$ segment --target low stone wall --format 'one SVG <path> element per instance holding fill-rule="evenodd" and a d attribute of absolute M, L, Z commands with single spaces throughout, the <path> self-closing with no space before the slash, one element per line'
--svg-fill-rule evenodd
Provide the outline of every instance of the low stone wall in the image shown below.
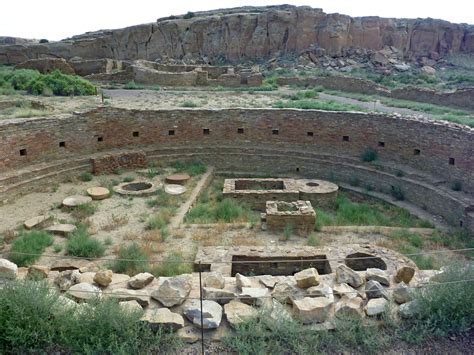
<path fill-rule="evenodd" d="M 96 175 L 105 174 L 103 173 L 109 174 L 113 173 L 120 169 L 136 169 L 143 168 L 147 167 L 147 159 L 145 153 L 141 152 L 123 152 L 125 153 L 111 154 L 91 159 L 93 173 Z"/>
<path fill-rule="evenodd" d="M 162 72 L 152 69 L 147 68 L 142 66 L 136 66 L 132 66 L 133 72 L 133 78 L 136 83 L 151 85 L 174 86 L 196 86 L 198 74 L 195 71 L 191 72 L 174 73 L 166 72 Z"/>
<path fill-rule="evenodd" d="M 86 76 L 94 74 L 111 74 L 113 70 L 119 70 L 119 71 L 123 69 L 122 65 L 122 61 L 113 60 L 111 59 L 97 59 L 93 60 L 72 60 L 68 62 L 73 68 L 76 74 L 82 76 Z"/>
<path fill-rule="evenodd" d="M 284 231 L 289 227 L 292 234 L 294 232 L 301 236 L 306 236 L 313 231 L 316 221 L 316 214 L 309 201 L 300 201 L 287 202 L 281 201 L 266 201 L 266 221 L 267 229 L 271 231 Z"/>

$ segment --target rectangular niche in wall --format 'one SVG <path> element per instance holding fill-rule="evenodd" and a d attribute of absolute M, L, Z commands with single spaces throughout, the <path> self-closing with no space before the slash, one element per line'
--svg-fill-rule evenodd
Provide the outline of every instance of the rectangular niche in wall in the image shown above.
<path fill-rule="evenodd" d="M 66 146 L 66 142 L 64 141 L 60 141 L 59 144 L 60 149 L 61 148 L 65 148 Z"/>
<path fill-rule="evenodd" d="M 26 156 L 27 154 L 27 150 L 25 149 L 20 149 L 19 154 L 20 152 L 20 156 Z"/>

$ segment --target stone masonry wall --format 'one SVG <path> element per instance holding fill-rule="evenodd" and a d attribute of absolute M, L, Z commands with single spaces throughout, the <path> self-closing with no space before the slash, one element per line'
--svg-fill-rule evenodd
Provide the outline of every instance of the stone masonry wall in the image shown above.
<path fill-rule="evenodd" d="M 147 158 L 145 153 L 141 152 L 124 152 L 126 153 L 111 154 L 91 159 L 93 167 L 93 173 L 97 175 L 104 173 L 113 173 L 117 171 L 117 169 L 132 169 L 143 168 L 147 167 Z"/>

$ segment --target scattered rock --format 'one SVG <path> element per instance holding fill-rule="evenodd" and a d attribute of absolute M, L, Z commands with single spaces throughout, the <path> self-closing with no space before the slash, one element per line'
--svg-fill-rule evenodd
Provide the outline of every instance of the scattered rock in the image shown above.
<path fill-rule="evenodd" d="M 389 296 L 387 292 L 381 284 L 377 281 L 373 280 L 369 280 L 366 285 L 365 287 L 365 291 L 367 296 L 367 298 L 371 299 L 378 298 L 382 297 L 388 300 Z"/>
<path fill-rule="evenodd" d="M 296 284 L 291 282 L 287 280 L 285 280 L 276 283 L 271 296 L 281 303 L 285 304 L 287 303 L 291 303 L 291 296 L 295 295 L 302 294 L 301 290 L 296 288 Z"/>
<path fill-rule="evenodd" d="M 224 312 L 230 325 L 234 326 L 257 316 L 258 314 L 256 309 L 248 305 L 243 303 L 236 300 L 231 300 L 228 304 L 224 305 Z"/>
<path fill-rule="evenodd" d="M 269 290 L 266 288 L 246 287 L 242 288 L 242 293 L 238 296 L 240 297 L 242 302 L 253 305 L 260 306 L 264 303 L 265 299 L 265 298 L 269 296 Z"/>
<path fill-rule="evenodd" d="M 78 270 L 67 270 L 59 273 L 55 278 L 53 282 L 58 286 L 61 291 L 65 291 L 67 290 L 72 286 L 78 283 L 80 283 L 79 277 L 80 273 Z"/>
<path fill-rule="evenodd" d="M 381 314 L 385 311 L 388 302 L 386 299 L 382 298 L 377 298 L 373 299 L 370 299 L 367 304 L 365 308 L 366 314 L 369 316 L 373 316 Z"/>
<path fill-rule="evenodd" d="M 119 302 L 120 307 L 124 310 L 131 312 L 133 312 L 142 311 L 143 309 L 141 305 L 135 300 L 131 300 L 129 301 L 125 301 Z"/>
<path fill-rule="evenodd" d="M 24 222 L 24 227 L 27 229 L 39 228 L 37 229 L 44 228 L 51 220 L 51 216 L 40 215 L 29 219 Z"/>
<path fill-rule="evenodd" d="M 411 298 L 410 289 L 402 280 L 402 282 L 398 284 L 396 288 L 393 291 L 393 298 L 398 304 L 402 304 L 408 302 Z"/>
<path fill-rule="evenodd" d="M 83 273 L 77 273 L 75 277 L 76 283 L 80 283 L 85 282 L 92 284 L 94 283 L 95 272 L 85 272 Z"/>
<path fill-rule="evenodd" d="M 93 200 L 102 200 L 107 198 L 110 196 L 110 192 L 109 189 L 102 187 L 91 187 L 87 189 L 87 193 L 92 199 Z"/>
<path fill-rule="evenodd" d="M 206 275 L 206 276 L 204 280 L 204 286 L 219 289 L 223 289 L 225 286 L 225 279 L 221 273 L 215 272 L 211 272 Z"/>
<path fill-rule="evenodd" d="M 341 283 L 343 284 L 335 285 L 333 288 L 333 293 L 341 297 L 345 296 L 345 297 L 349 298 L 353 298 L 358 297 L 358 291 L 351 287 L 347 284 L 345 283 Z"/>
<path fill-rule="evenodd" d="M 69 288 L 66 294 L 71 296 L 76 299 L 80 301 L 83 300 L 88 300 L 100 297 L 101 293 L 101 291 L 99 288 L 88 283 L 80 283 L 74 285 Z"/>
<path fill-rule="evenodd" d="M 148 311 L 142 316 L 141 320 L 149 323 L 152 328 L 156 330 L 160 327 L 174 331 L 184 327 L 184 321 L 183 317 L 179 314 L 171 312 L 168 308 L 162 308 Z"/>
<path fill-rule="evenodd" d="M 375 268 L 368 268 L 366 271 L 366 279 L 367 281 L 372 280 L 378 281 L 379 283 L 383 285 L 390 286 L 390 282 L 388 274 L 383 270 Z"/>
<path fill-rule="evenodd" d="M 404 282 L 405 284 L 409 284 L 409 283 L 412 279 L 415 273 L 415 269 L 413 267 L 409 266 L 403 266 L 399 268 L 398 268 L 396 272 L 395 278 L 395 282 L 400 283 L 400 282 Z"/>
<path fill-rule="evenodd" d="M 204 300 L 202 303 L 202 327 L 205 329 L 214 329 L 219 327 L 222 317 L 222 307 L 218 303 L 214 301 Z M 188 300 L 183 307 L 183 312 L 186 317 L 196 326 L 201 327 L 201 315 L 200 300 Z"/>
<path fill-rule="evenodd" d="M 343 264 L 341 264 L 337 267 L 336 272 L 336 281 L 339 283 L 346 283 L 351 286 L 357 288 L 364 284 L 364 281 L 362 277 L 357 273 L 353 270 L 347 266 Z"/>
<path fill-rule="evenodd" d="M 305 324 L 312 323 L 321 323 L 326 321 L 329 317 L 330 312 L 333 306 L 333 302 L 325 297 L 319 297 L 315 298 L 305 297 L 304 299 L 298 300 L 293 301 L 293 308 L 295 315 L 299 320 Z"/>
<path fill-rule="evenodd" d="M 364 314 L 362 309 L 363 301 L 360 297 L 349 298 L 347 297 L 342 297 L 339 302 L 336 303 L 335 308 L 335 316 L 344 317 L 362 317 Z"/>
<path fill-rule="evenodd" d="M 233 292 L 226 290 L 218 288 L 204 287 L 203 290 L 203 298 L 208 300 L 212 300 L 217 302 L 221 304 L 225 304 L 231 301 L 232 299 L 237 297 L 237 295 Z"/>
<path fill-rule="evenodd" d="M 244 288 L 245 287 L 252 287 L 252 283 L 251 283 L 250 279 L 245 276 L 238 273 L 235 276 L 236 286 L 240 289 Z"/>
<path fill-rule="evenodd" d="M 401 64 L 396 64 L 395 63 L 394 68 L 397 70 L 401 72 L 405 72 L 411 69 L 410 65 L 409 65 L 405 63 L 399 63 Z"/>
<path fill-rule="evenodd" d="M 181 304 L 185 301 L 191 290 L 192 286 L 191 279 L 192 281 L 192 276 L 189 274 L 184 274 L 178 276 L 167 279 L 158 287 L 158 289 L 152 292 L 151 297 L 157 300 L 167 307 L 170 307 Z"/>
<path fill-rule="evenodd" d="M 49 270 L 49 268 L 45 266 L 37 265 L 33 265 L 28 268 L 28 276 L 35 280 L 48 278 Z"/>
<path fill-rule="evenodd" d="M 421 69 L 422 72 L 428 75 L 436 75 L 436 69 L 432 68 L 434 67 L 427 66 L 423 66 Z"/>
<path fill-rule="evenodd" d="M 263 275 L 259 277 L 259 280 L 261 284 L 268 288 L 274 288 L 276 283 L 278 282 L 278 278 L 275 277 L 270 275 Z"/>
<path fill-rule="evenodd" d="M 140 273 L 134 276 L 128 280 L 128 286 L 133 289 L 141 289 L 145 287 L 149 284 L 154 280 L 154 276 L 150 273 L 146 272 L 142 273 Z"/>
<path fill-rule="evenodd" d="M 107 287 L 112 281 L 112 277 L 113 273 L 112 270 L 101 270 L 95 274 L 93 281 L 102 287 Z"/>
<path fill-rule="evenodd" d="M 150 302 L 150 297 L 145 295 L 145 290 L 135 291 L 136 290 L 131 290 L 124 288 L 118 288 L 107 292 L 107 296 L 114 298 L 120 301 L 136 301 L 143 307 L 147 307 Z"/>
<path fill-rule="evenodd" d="M 44 230 L 50 233 L 66 237 L 75 231 L 78 228 L 74 225 L 70 224 L 58 224 L 45 228 Z"/>
<path fill-rule="evenodd" d="M 297 286 L 304 289 L 308 288 L 312 286 L 316 286 L 319 285 L 319 276 L 318 271 L 314 268 L 308 268 L 310 269 L 306 269 L 294 274 Z"/>
<path fill-rule="evenodd" d="M 17 275 L 18 268 L 17 265 L 6 259 L 0 259 L 0 278 L 7 279 L 16 279 Z"/>
<path fill-rule="evenodd" d="M 334 301 L 334 297 L 332 288 L 327 285 L 321 284 L 320 285 L 311 287 L 306 290 L 306 292 L 307 296 L 312 297 L 325 297 L 332 301 Z"/>
<path fill-rule="evenodd" d="M 65 198 L 62 203 L 64 207 L 75 207 L 88 203 L 92 201 L 92 198 L 88 196 L 76 195 L 72 196 L 70 196 Z"/>
<path fill-rule="evenodd" d="M 277 322 L 285 320 L 289 320 L 293 319 L 291 313 L 286 306 L 282 304 L 275 299 L 272 298 L 269 302 L 264 303 L 264 305 L 269 312 L 269 314 L 270 318 Z"/>

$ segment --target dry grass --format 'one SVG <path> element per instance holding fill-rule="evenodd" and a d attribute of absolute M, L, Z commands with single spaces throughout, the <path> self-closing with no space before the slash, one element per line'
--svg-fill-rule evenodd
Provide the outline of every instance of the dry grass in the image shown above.
<path fill-rule="evenodd" d="M 232 238 L 231 245 L 234 246 L 260 246 L 264 245 L 264 242 L 258 239 L 255 231 L 244 231 L 240 233 L 239 233 Z"/>
<path fill-rule="evenodd" d="M 121 227 L 122 226 L 127 225 L 129 220 L 128 216 L 124 215 L 120 216 L 112 215 L 107 224 L 100 229 L 103 231 L 112 231 L 117 229 Z"/>
<path fill-rule="evenodd" d="M 182 229 L 178 229 L 180 230 L 173 230 L 172 233 L 172 237 L 176 239 L 184 239 L 186 236 L 186 234 L 184 230 Z"/>
<path fill-rule="evenodd" d="M 222 245 L 223 240 L 223 236 L 222 229 L 220 230 L 216 227 L 217 228 L 201 229 L 194 231 L 192 236 L 192 240 L 199 243 L 199 245 L 204 246 L 213 246 Z"/>

